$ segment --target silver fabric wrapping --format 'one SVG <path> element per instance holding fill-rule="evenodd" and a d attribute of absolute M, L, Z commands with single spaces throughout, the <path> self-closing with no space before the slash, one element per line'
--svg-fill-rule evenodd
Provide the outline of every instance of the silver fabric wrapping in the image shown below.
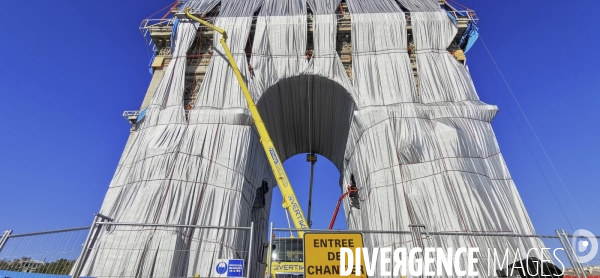
<path fill-rule="evenodd" d="M 342 192 L 354 173 L 358 183 L 360 199 L 358 204 L 343 203 L 349 229 L 407 231 L 410 224 L 424 224 L 429 231 L 458 231 L 534 233 L 534 229 L 502 157 L 491 126 L 497 107 L 480 101 L 467 71 L 446 50 L 457 29 L 433 0 L 400 0 L 401 5 L 410 10 L 419 82 L 416 86 L 407 50 L 407 20 L 398 3 L 392 0 L 348 1 L 352 22 L 352 51 L 353 81 L 349 80 L 336 51 L 336 11 L 339 1 L 309 1 L 313 14 L 314 55 L 307 60 L 307 27 L 306 2 L 298 0 L 235 1 L 221 1 L 220 15 L 214 23 L 229 33 L 228 44 L 283 160 L 302 152 L 315 152 L 329 158 L 341 172 Z M 266 241 L 272 189 L 266 196 L 266 207 L 252 211 L 257 189 L 265 179 L 273 187 L 275 183 L 237 81 L 219 43 L 220 35 L 214 34 L 214 52 L 193 107 L 186 116 L 183 106 L 186 55 L 198 28 L 197 24 L 182 20 L 176 32 L 173 56 L 147 110 L 145 118 L 139 122 L 124 151 L 100 211 L 120 222 L 230 226 L 249 226 L 252 221 L 256 223 L 255 247 Z M 108 231 L 104 229 L 81 275 L 98 277 L 115 276 L 190 277 L 198 274 L 202 277 L 213 276 L 216 259 L 244 257 L 235 251 L 247 249 L 249 243 L 238 230 L 115 227 Z M 504 239 L 481 237 L 431 237 L 421 244 L 427 247 L 531 248 L 543 246 L 539 240 Z M 409 237 L 386 234 L 365 234 L 365 245 L 376 247 L 414 247 L 420 245 Z M 250 64 L 255 70 L 251 76 L 244 50 L 252 22 L 252 15 L 263 4 L 257 20 Z M 186 6 L 207 13 L 216 1 L 187 1 Z M 264 265 L 259 264 L 254 257 L 251 276 L 258 277 L 264 273 Z M 486 258 L 480 257 L 481 267 L 486 267 Z"/>
<path fill-rule="evenodd" d="M 350 175 L 354 174 L 359 184 L 360 203 L 357 207 L 345 202 L 349 229 L 384 230 L 410 230 L 409 224 L 424 224 L 428 231 L 453 232 L 509 232 L 523 234 L 535 234 L 534 229 L 504 162 L 491 127 L 497 108 L 479 101 L 468 72 L 446 50 L 457 30 L 447 15 L 438 8 L 430 12 L 411 12 L 411 21 L 414 40 L 417 50 L 418 91 L 414 86 L 410 70 L 398 73 L 402 63 L 396 62 L 385 65 L 376 62 L 364 67 L 359 54 L 373 52 L 374 56 L 389 55 L 390 49 L 386 52 L 376 49 L 395 38 L 387 32 L 397 31 L 388 27 L 390 19 L 378 20 L 382 18 L 395 18 L 400 25 L 405 17 L 381 13 L 381 8 L 391 4 L 382 0 L 366 3 L 356 0 L 348 0 L 351 9 L 358 7 L 360 14 L 352 14 L 355 87 L 361 109 L 354 116 L 345 156 L 344 183 L 349 184 Z M 524 254 L 532 247 L 543 248 L 543 244 L 537 239 L 514 239 L 486 237 L 432 237 L 417 243 L 409 236 L 396 236 L 388 234 L 367 234 L 365 244 L 374 247 L 439 247 L 443 248 L 478 247 L 486 252 L 489 248 L 519 250 Z M 479 270 L 483 277 L 487 276 L 487 253 L 480 257 Z M 390 79 L 378 76 L 386 66 L 395 67 L 396 74 L 390 74 Z M 366 32 L 368 39 L 361 39 L 360 32 L 364 21 L 371 25 L 371 32 Z M 407 1 L 417 8 L 426 6 L 426 2 Z M 408 59 L 408 53 L 398 51 L 398 55 Z M 406 89 L 392 84 L 410 84 Z M 549 258 L 547 253 L 534 256 Z M 368 85 L 365 90 L 361 87 L 363 82 Z M 396 32 L 407 32 L 404 27 Z M 466 267 L 466 259 L 460 263 Z"/>

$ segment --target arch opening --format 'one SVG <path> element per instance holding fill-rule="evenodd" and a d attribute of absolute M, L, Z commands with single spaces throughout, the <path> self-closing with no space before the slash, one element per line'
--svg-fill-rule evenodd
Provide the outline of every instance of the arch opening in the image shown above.
<path fill-rule="evenodd" d="M 339 187 L 335 186 L 339 181 L 341 174 L 330 160 L 323 156 L 317 154 L 317 161 L 314 168 L 314 188 L 312 194 L 312 213 L 311 215 L 312 229 L 327 229 L 329 225 L 337 203 L 343 192 Z M 308 220 L 309 185 L 310 181 L 310 164 L 306 159 L 307 153 L 301 153 L 291 156 L 284 164 L 290 181 L 294 188 L 299 203 Z M 274 223 L 274 227 L 281 228 L 288 227 L 288 219 L 286 216 L 285 209 L 280 205 L 283 201 L 279 187 L 272 188 L 271 203 L 269 211 L 269 222 Z M 334 229 L 343 230 L 348 228 L 345 216 L 345 207 L 341 205 L 335 222 Z M 282 232 L 279 236 L 289 236 L 289 232 Z"/>
<path fill-rule="evenodd" d="M 257 106 L 282 161 L 301 153 L 314 153 L 322 155 L 328 159 L 336 166 L 340 173 L 343 173 L 343 164 L 345 151 L 353 115 L 357 107 L 356 103 L 349 92 L 340 84 L 325 77 L 314 75 L 300 75 L 281 80 L 267 89 L 258 101 Z"/>

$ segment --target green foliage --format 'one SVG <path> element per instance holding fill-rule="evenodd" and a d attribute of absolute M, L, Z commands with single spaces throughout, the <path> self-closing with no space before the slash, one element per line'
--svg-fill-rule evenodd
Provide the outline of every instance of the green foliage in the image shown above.
<path fill-rule="evenodd" d="M 36 269 L 34 272 L 36 273 L 51 274 L 59 274 L 68 275 L 75 263 L 75 260 L 60 259 L 56 261 L 55 262 L 49 263 Z"/>
<path fill-rule="evenodd" d="M 18 264 L 4 260 L 1 260 L 0 263 L 0 270 L 17 271 L 18 269 Z"/>
<path fill-rule="evenodd" d="M 59 259 L 59 260 L 37 267 L 33 272 L 37 273 L 46 274 L 53 274 L 68 275 L 75 263 L 75 260 Z M 17 259 L 11 262 L 6 260 L 0 260 L 0 270 L 17 271 L 23 271 L 22 263 L 30 260 L 30 258 L 23 258 L 21 259 Z"/>

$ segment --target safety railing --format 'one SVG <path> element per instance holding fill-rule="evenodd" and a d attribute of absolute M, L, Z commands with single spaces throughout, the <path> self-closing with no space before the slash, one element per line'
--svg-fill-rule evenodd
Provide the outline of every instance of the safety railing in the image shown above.
<path fill-rule="evenodd" d="M 152 46 L 152 51 L 157 51 L 153 43 L 152 39 L 150 35 L 150 28 L 170 28 L 165 30 L 170 32 L 175 21 L 175 18 L 168 18 L 166 19 L 145 19 L 140 23 L 139 29 L 145 41 L 148 46 Z"/>
<path fill-rule="evenodd" d="M 126 119 L 126 120 L 130 120 L 133 117 L 137 118 L 139 115 L 139 110 L 134 110 L 136 111 L 124 111 L 122 115 L 122 117 Z"/>
<path fill-rule="evenodd" d="M 479 19 L 477 16 L 477 14 L 472 10 L 464 10 L 462 11 L 447 11 L 447 13 L 449 13 L 453 15 L 454 17 L 455 18 L 459 20 L 465 20 L 471 22 L 478 23 Z"/>
<path fill-rule="evenodd" d="M 180 11 L 176 13 L 174 18 L 162 19 L 144 19 L 140 25 L 139 29 L 144 39 L 154 55 L 158 55 L 159 50 L 152 39 L 152 34 L 158 32 L 162 33 L 171 32 L 177 18 L 185 18 L 184 12 Z M 477 23 L 479 19 L 473 10 L 454 10 L 446 12 L 449 14 L 456 20 L 460 22 L 470 22 Z M 337 19 L 337 23 L 339 30 L 347 32 L 351 29 L 351 13 L 342 13 L 340 14 L 336 14 Z M 313 15 L 307 15 L 307 24 L 308 32 L 311 33 L 314 26 L 313 19 Z M 214 24 L 217 17 L 212 16 L 208 16 L 202 19 Z M 411 28 L 410 12 L 405 12 L 409 29 Z M 212 34 L 212 31 L 203 26 L 198 28 L 207 34 Z M 251 29 L 251 33 L 255 29 L 256 24 L 252 22 Z M 256 22 L 257 16 L 253 16 L 253 22 Z"/>
<path fill-rule="evenodd" d="M 183 12 L 177 13 L 175 18 L 161 19 L 144 19 L 140 25 L 139 29 L 144 37 L 148 37 L 150 29 L 155 28 L 165 28 L 168 32 L 172 27 L 177 17 L 184 18 L 185 16 Z M 455 18 L 468 21 L 472 21 L 476 23 L 480 20 L 479 19 L 476 14 L 473 10 L 459 10 L 455 11 L 445 11 L 448 13 L 452 14 Z M 343 24 L 347 21 L 351 20 L 351 13 L 346 13 L 344 14 L 335 14 L 337 19 L 337 24 Z M 313 15 L 307 15 L 308 20 L 307 25 L 308 27 L 312 27 L 313 23 L 312 21 Z M 205 17 L 204 20 L 209 22 L 213 24 L 218 17 Z M 256 19 L 260 16 L 253 16 L 253 22 L 256 22 Z M 410 12 L 405 12 L 406 17 L 410 17 Z M 192 9 L 191 14 L 196 14 Z M 252 23 L 252 27 L 254 27 L 256 23 Z"/>

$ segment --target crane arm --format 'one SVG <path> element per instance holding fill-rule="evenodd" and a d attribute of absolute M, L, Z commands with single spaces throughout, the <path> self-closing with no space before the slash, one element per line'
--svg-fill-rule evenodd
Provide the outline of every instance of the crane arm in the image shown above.
<path fill-rule="evenodd" d="M 303 230 L 308 230 L 309 226 L 284 169 L 281 161 L 264 123 L 252 98 L 245 82 L 229 49 L 226 43 L 227 35 L 225 30 L 221 29 L 206 21 L 191 14 L 188 7 L 185 11 L 187 17 L 200 23 L 222 35 L 220 42 L 225 52 L 229 62 L 235 74 L 245 98 L 252 117 L 258 132 L 262 146 L 268 159 L 272 170 L 283 197 L 283 207 L 288 210 L 292 218 L 295 228 L 299 230 L 298 234 L 300 238 L 304 234 Z"/>

